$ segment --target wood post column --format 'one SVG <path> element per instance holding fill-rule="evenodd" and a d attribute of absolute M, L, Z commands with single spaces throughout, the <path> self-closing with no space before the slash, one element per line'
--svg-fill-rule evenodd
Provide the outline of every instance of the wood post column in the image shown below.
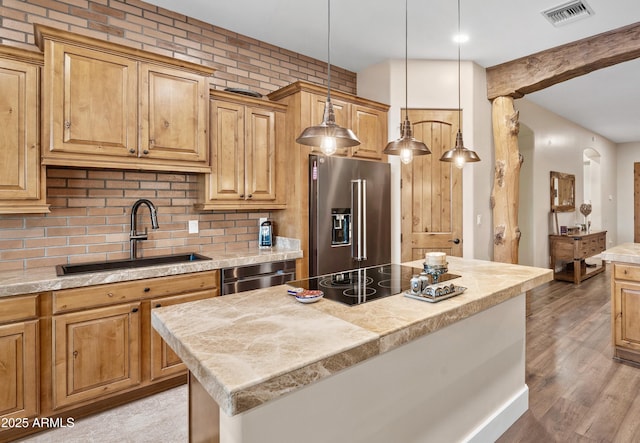
<path fill-rule="evenodd" d="M 522 161 L 518 148 L 519 114 L 514 108 L 512 96 L 502 96 L 494 99 L 492 103 L 492 119 L 495 153 L 495 160 L 494 183 L 491 197 L 494 231 L 493 235 L 494 243 L 494 261 L 508 263 L 518 263 L 518 250 L 520 235 L 518 223 L 519 189 L 520 166 Z"/>

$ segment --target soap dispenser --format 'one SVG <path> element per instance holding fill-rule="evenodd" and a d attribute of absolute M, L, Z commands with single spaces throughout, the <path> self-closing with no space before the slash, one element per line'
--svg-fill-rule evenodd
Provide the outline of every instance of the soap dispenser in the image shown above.
<path fill-rule="evenodd" d="M 259 248 L 271 248 L 273 245 L 273 225 L 271 221 L 267 219 L 268 220 L 261 221 L 259 229 Z"/>

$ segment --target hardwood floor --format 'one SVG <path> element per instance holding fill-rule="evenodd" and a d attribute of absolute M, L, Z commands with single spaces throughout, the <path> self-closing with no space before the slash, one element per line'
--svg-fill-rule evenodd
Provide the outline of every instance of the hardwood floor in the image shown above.
<path fill-rule="evenodd" d="M 523 442 L 640 442 L 640 368 L 612 360 L 610 292 L 610 269 L 606 272 L 583 282 L 578 287 L 570 283 L 554 281 L 527 293 L 526 383 L 529 387 L 529 410 L 497 441 L 502 443 Z"/>

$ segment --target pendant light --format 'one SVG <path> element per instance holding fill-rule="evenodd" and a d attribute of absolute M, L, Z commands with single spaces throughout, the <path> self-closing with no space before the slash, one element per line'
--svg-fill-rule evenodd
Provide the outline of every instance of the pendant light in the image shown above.
<path fill-rule="evenodd" d="M 461 83 L 460 66 L 461 62 L 460 53 L 461 42 L 460 27 L 460 0 L 458 0 L 458 72 L 458 110 L 459 114 L 458 129 L 454 148 L 445 152 L 440 159 L 440 161 L 447 162 L 453 162 L 457 168 L 462 169 L 467 162 L 476 162 L 480 161 L 479 156 L 472 150 L 465 148 L 464 146 L 461 129 Z"/>
<path fill-rule="evenodd" d="M 306 128 L 295 141 L 298 143 L 308 146 L 320 147 L 322 151 L 325 155 L 330 155 L 336 152 L 338 148 L 357 146 L 360 142 L 356 135 L 349 128 L 343 128 L 336 124 L 335 119 L 335 115 L 331 101 L 331 68 L 330 45 L 330 25 L 331 21 L 330 0 L 328 0 L 328 71 L 327 94 L 322 121 L 319 125 Z"/>
<path fill-rule="evenodd" d="M 408 26 L 408 0 L 405 0 L 405 119 L 401 125 L 400 134 L 400 138 L 392 142 L 388 143 L 383 152 L 389 155 L 399 155 L 401 160 L 405 164 L 410 163 L 415 155 L 421 155 L 432 154 L 426 145 L 412 136 L 412 127 L 408 117 Z"/>

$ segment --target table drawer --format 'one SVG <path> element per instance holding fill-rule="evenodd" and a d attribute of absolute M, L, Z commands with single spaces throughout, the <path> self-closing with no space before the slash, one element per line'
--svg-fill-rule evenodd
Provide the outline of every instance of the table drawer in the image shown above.
<path fill-rule="evenodd" d="M 218 270 L 194 273 L 107 284 L 62 290 L 53 292 L 53 314 L 76 310 L 127 302 L 143 299 L 160 297 L 218 287 Z"/>

